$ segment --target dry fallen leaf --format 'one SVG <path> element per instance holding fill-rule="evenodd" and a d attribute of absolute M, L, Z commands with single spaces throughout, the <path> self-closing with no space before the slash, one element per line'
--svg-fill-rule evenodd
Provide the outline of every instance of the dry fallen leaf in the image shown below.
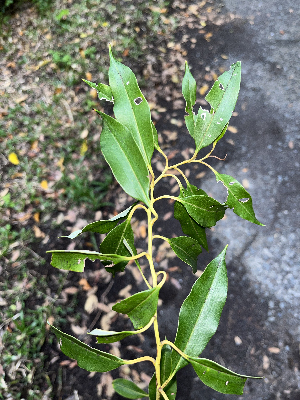
<path fill-rule="evenodd" d="M 85 278 L 83 278 L 79 280 L 79 285 L 83 287 L 81 288 L 85 291 L 87 291 L 91 289 L 91 287 L 88 282 Z"/>
<path fill-rule="evenodd" d="M 87 331 L 87 327 L 85 326 L 81 327 L 77 325 L 71 324 L 71 328 L 74 334 L 78 336 L 81 335 L 86 334 Z"/>
<path fill-rule="evenodd" d="M 94 294 L 92 294 L 87 297 L 84 307 L 84 310 L 89 314 L 90 314 L 98 308 L 98 299 L 96 295 Z"/>
<path fill-rule="evenodd" d="M 238 131 L 238 129 L 234 126 L 229 125 L 227 129 L 232 133 L 236 134 Z"/>
<path fill-rule="evenodd" d="M 209 87 L 208 85 L 203 85 L 199 90 L 200 95 L 202 96 L 208 91 Z"/>
<path fill-rule="evenodd" d="M 269 347 L 268 350 L 270 353 L 275 354 L 276 354 L 280 353 L 280 348 L 276 347 Z"/>
<path fill-rule="evenodd" d="M 132 289 L 132 285 L 130 284 L 125 287 L 126 288 L 121 289 L 119 293 L 118 294 L 119 297 L 122 297 L 127 298 L 131 296 L 130 291 Z"/>
<path fill-rule="evenodd" d="M 240 337 L 239 336 L 235 336 L 234 339 L 236 345 L 239 346 L 242 344 L 242 341 Z"/>
<path fill-rule="evenodd" d="M 36 238 L 45 238 L 45 236 L 46 236 L 44 232 L 42 232 L 38 226 L 34 225 L 33 228 L 34 233 Z"/>
<path fill-rule="evenodd" d="M 263 369 L 266 370 L 269 368 L 270 364 L 269 358 L 265 355 L 263 357 Z"/>

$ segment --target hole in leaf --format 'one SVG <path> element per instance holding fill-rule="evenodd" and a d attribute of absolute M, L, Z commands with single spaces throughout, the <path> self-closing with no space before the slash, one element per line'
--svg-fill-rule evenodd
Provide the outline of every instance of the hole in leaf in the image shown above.
<path fill-rule="evenodd" d="M 205 374 L 207 372 L 205 371 L 202 373 Z"/>
<path fill-rule="evenodd" d="M 201 117 L 204 121 L 206 117 L 206 113 L 202 113 L 201 116 Z"/>
<path fill-rule="evenodd" d="M 229 382 L 230 381 L 226 381 L 225 385 L 227 386 Z"/>
<path fill-rule="evenodd" d="M 230 182 L 229 185 L 232 185 L 236 182 Z"/>
<path fill-rule="evenodd" d="M 138 98 L 134 99 L 134 103 L 137 105 L 142 104 L 140 103 L 144 100 L 140 97 L 136 97 Z"/>
<path fill-rule="evenodd" d="M 217 124 L 220 124 L 220 122 L 217 122 Z"/>
<path fill-rule="evenodd" d="M 219 87 L 221 90 L 225 90 L 223 85 L 220 83 L 219 82 Z"/>
<path fill-rule="evenodd" d="M 245 203 L 249 201 L 249 198 L 241 198 L 243 199 L 239 199 L 239 202 Z"/>
<path fill-rule="evenodd" d="M 220 118 L 221 121 L 223 121 L 223 118 Z"/>
<path fill-rule="evenodd" d="M 129 84 L 129 80 L 126 84 L 127 86 Z"/>

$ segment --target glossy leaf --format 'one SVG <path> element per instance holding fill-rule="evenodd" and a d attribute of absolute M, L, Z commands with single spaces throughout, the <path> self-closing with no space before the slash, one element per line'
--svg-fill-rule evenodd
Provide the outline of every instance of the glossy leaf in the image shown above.
<path fill-rule="evenodd" d="M 241 75 L 241 63 L 237 62 L 231 66 L 230 70 L 223 73 L 214 84 L 212 88 L 205 98 L 212 107 L 211 112 L 200 107 L 197 115 L 190 123 L 194 122 L 193 133 L 190 131 L 196 143 L 196 152 L 214 142 L 222 133 L 225 127 L 228 123 L 230 119 L 236 103 L 240 87 Z"/>
<path fill-rule="evenodd" d="M 125 219 L 136 203 L 134 203 L 134 204 L 127 208 L 127 209 L 108 220 L 101 220 L 93 222 L 85 226 L 83 229 L 72 232 L 70 235 L 66 236 L 62 236 L 62 237 L 66 237 L 72 239 L 76 237 L 80 234 L 84 232 L 92 232 L 96 233 L 103 234 L 110 232 L 121 220 Z"/>
<path fill-rule="evenodd" d="M 265 226 L 256 219 L 252 203 L 252 199 L 249 193 L 245 189 L 236 179 L 229 175 L 224 174 L 220 174 L 215 171 L 217 182 L 221 181 L 227 189 L 228 193 L 228 197 L 225 203 L 228 207 L 233 209 L 233 212 L 242 218 L 256 224 L 263 226 Z"/>
<path fill-rule="evenodd" d="M 82 80 L 98 92 L 98 96 L 100 100 L 104 99 L 111 102 L 114 102 L 112 92 L 110 86 L 103 84 L 99 83 L 99 84 L 94 83 L 84 79 Z"/>
<path fill-rule="evenodd" d="M 124 243 L 124 239 L 129 243 L 134 255 L 138 254 L 134 245 L 134 236 L 129 218 L 127 220 L 123 222 L 110 231 L 106 237 L 103 241 L 100 246 L 100 251 L 104 254 L 112 252 L 119 255 L 129 257 L 132 255 Z M 118 271 L 123 271 L 128 263 L 128 261 L 122 261 L 121 263 L 107 269 L 109 271 L 114 273 Z M 104 265 L 108 265 L 110 262 L 103 262 Z"/>
<path fill-rule="evenodd" d="M 162 384 L 167 380 L 170 375 L 172 371 L 172 360 L 171 358 L 172 354 L 172 350 L 170 346 L 168 345 L 164 345 L 162 349 L 161 358 L 161 366 L 160 364 L 161 372 L 161 384 Z M 169 400 L 176 400 L 177 386 L 176 374 L 171 380 L 168 385 L 164 388 L 164 392 L 165 392 Z"/>
<path fill-rule="evenodd" d="M 194 239 L 208 251 L 208 246 L 206 237 L 205 228 L 198 224 L 188 213 L 185 208 L 180 202 L 176 201 L 174 204 L 174 217 L 180 222 L 181 226 L 183 232 Z M 203 195 L 207 196 L 206 191 L 199 189 L 194 185 L 188 184 L 186 189 L 182 188 L 180 193 L 180 197 L 183 197 L 191 195 Z"/>
<path fill-rule="evenodd" d="M 174 217 L 180 222 L 183 233 L 193 238 L 208 251 L 208 246 L 206 236 L 205 229 L 196 222 L 188 213 L 185 208 L 180 202 L 176 201 L 174 204 Z"/>
<path fill-rule="evenodd" d="M 67 356 L 73 359 L 77 360 L 78 366 L 88 371 L 105 372 L 110 371 L 117 368 L 126 363 L 121 359 L 108 353 L 103 352 L 97 349 L 92 348 L 86 344 L 80 341 L 72 336 L 62 332 L 51 325 L 51 329 L 55 334 L 59 342 L 61 351 Z"/>
<path fill-rule="evenodd" d="M 147 166 L 137 145 L 131 131 L 114 119 L 99 111 L 96 111 L 102 116 L 104 123 L 100 138 L 100 143 L 102 152 L 112 171 L 116 179 L 127 194 L 143 202 L 149 206 L 150 205 L 149 194 L 149 183 Z"/>
<path fill-rule="evenodd" d="M 138 85 L 135 75 L 130 68 L 115 60 L 110 49 L 109 86 L 110 84 L 114 99 L 114 112 L 116 119 L 128 129 L 133 137 L 139 149 L 146 164 L 150 166 L 152 155 L 154 150 L 154 146 L 152 126 L 150 108 Z"/>
<path fill-rule="evenodd" d="M 183 261 L 192 267 L 194 273 L 198 272 L 197 271 L 197 260 L 199 255 L 202 251 L 201 247 L 197 241 L 190 237 L 186 236 L 182 236 L 174 238 L 168 239 L 169 244 L 170 243 L 171 247 L 177 256 Z"/>
<path fill-rule="evenodd" d="M 66 270 L 77 272 L 84 272 L 85 261 L 87 258 L 93 261 L 97 259 L 101 260 L 103 262 L 108 262 L 113 264 L 117 264 L 123 261 L 125 259 L 121 256 L 116 254 L 104 254 L 93 251 L 83 250 L 51 250 L 46 253 L 52 253 L 51 265 L 56 268 Z"/>
<path fill-rule="evenodd" d="M 191 73 L 187 62 L 185 62 L 185 74 L 182 83 L 182 92 L 186 102 L 186 106 L 185 111 L 192 115 L 192 110 L 194 105 L 196 101 L 196 82 Z"/>
<path fill-rule="evenodd" d="M 120 302 L 115 304 L 112 308 L 113 310 L 123 314 L 127 314 L 132 322 L 135 329 L 139 329 L 142 328 L 148 324 L 155 313 L 157 309 L 158 297 L 160 288 L 158 285 L 157 287 L 144 291 L 137 293 L 130 297 Z"/>
<path fill-rule="evenodd" d="M 225 213 L 226 207 L 220 203 L 216 200 L 208 196 L 200 195 L 191 195 L 193 196 L 179 197 L 178 200 L 185 208 L 191 217 L 200 225 L 204 227 L 211 227 L 215 225 L 218 220 L 222 219 Z"/>
<path fill-rule="evenodd" d="M 221 313 L 226 300 L 227 292 L 227 276 L 225 260 L 226 248 L 213 260 L 209 264 L 202 275 L 197 280 L 193 286 L 191 292 L 185 300 L 180 310 L 178 326 L 175 342 L 175 345 L 183 352 L 189 356 L 194 357 L 199 356 L 206 346 L 208 342 L 215 332 L 218 326 Z M 173 371 L 177 371 L 188 363 L 174 350 L 172 352 L 172 367 Z"/>
<path fill-rule="evenodd" d="M 133 399 L 139 399 L 143 397 L 148 397 L 148 395 L 145 391 L 141 389 L 133 382 L 125 379 L 119 378 L 114 380 L 112 384 L 115 391 L 120 395 L 126 398 Z"/>
<path fill-rule="evenodd" d="M 149 395 L 149 399 L 152 400 L 156 400 L 156 376 L 155 372 L 152 376 L 151 380 L 150 380 L 148 389 Z"/>
<path fill-rule="evenodd" d="M 210 360 L 199 358 L 189 358 L 189 361 L 192 365 L 195 371 L 202 382 L 206 385 L 217 391 L 225 394 L 229 394 L 242 395 L 245 383 L 248 378 L 254 378 L 259 379 L 259 377 L 252 377 L 238 374 L 229 370 L 218 364 Z"/>
<path fill-rule="evenodd" d="M 97 343 L 111 343 L 119 341 L 123 339 L 136 333 L 138 332 L 133 331 L 123 331 L 119 332 L 111 331 L 107 331 L 100 329 L 95 329 L 87 334 L 97 336 L 96 341 L 97 339 Z"/>

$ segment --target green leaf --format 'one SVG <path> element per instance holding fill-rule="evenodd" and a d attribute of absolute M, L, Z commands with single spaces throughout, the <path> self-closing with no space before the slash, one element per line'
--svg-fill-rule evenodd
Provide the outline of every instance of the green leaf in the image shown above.
<path fill-rule="evenodd" d="M 107 331 L 100 329 L 95 329 L 87 334 L 97 336 L 97 343 L 111 343 L 119 341 L 123 339 L 136 333 L 138 332 L 133 331 L 125 331 L 119 332 L 111 331 Z"/>
<path fill-rule="evenodd" d="M 124 260 L 124 257 L 116 254 L 104 254 L 93 251 L 83 250 L 51 250 L 46 253 L 52 253 L 51 265 L 56 268 L 66 270 L 77 272 L 84 272 L 85 260 L 87 258 L 93 261 L 97 259 L 101 260 L 103 263 L 108 261 L 111 263 L 117 264 Z"/>
<path fill-rule="evenodd" d="M 132 250 L 134 255 L 138 254 L 134 245 L 134 235 L 132 229 L 131 224 L 129 219 L 127 219 L 112 230 L 108 234 L 101 244 L 100 247 L 100 251 L 104 254 L 108 253 L 113 253 L 122 256 L 130 257 L 132 255 L 124 243 L 124 238 L 128 243 Z M 128 263 L 128 261 L 122 261 L 122 262 L 106 270 L 112 272 L 123 271 Z M 110 262 L 103 262 L 104 265 L 108 265 Z"/>
<path fill-rule="evenodd" d="M 205 228 L 198 224 L 188 213 L 183 205 L 177 201 L 174 204 L 174 217 L 180 222 L 183 232 L 187 235 L 198 241 L 198 243 L 204 247 L 208 252 L 208 246 L 206 237 Z M 199 189 L 195 186 L 188 183 L 186 190 L 182 187 L 180 193 L 180 197 L 183 197 L 191 195 L 202 195 L 207 196 L 206 191 Z"/>
<path fill-rule="evenodd" d="M 149 394 L 149 399 L 152 400 L 156 400 L 156 373 L 154 373 L 150 381 L 148 390 Z"/>
<path fill-rule="evenodd" d="M 61 351 L 67 356 L 78 361 L 78 366 L 88 371 L 105 372 L 110 371 L 117 368 L 125 363 L 123 360 L 115 356 L 101 351 L 97 349 L 92 348 L 86 344 L 82 342 L 70 335 L 64 333 L 59 330 L 53 326 L 50 325 L 52 330 L 56 336 L 59 341 Z"/>
<path fill-rule="evenodd" d="M 96 110 L 102 117 L 104 121 L 104 124 L 100 138 L 100 143 L 102 152 L 112 171 L 116 179 L 127 194 L 143 202 L 148 206 L 150 205 L 149 194 L 149 183 L 147 166 L 137 145 L 132 135 L 132 132 L 116 120 L 101 112 Z"/>
<path fill-rule="evenodd" d="M 227 274 L 226 270 L 225 257 L 227 247 L 213 260 L 209 264 L 202 275 L 197 280 L 193 286 L 191 292 L 185 300 L 180 310 L 178 326 L 175 344 L 181 351 L 191 357 L 197 357 L 204 349 L 210 339 L 216 331 L 222 310 L 226 300 L 227 292 Z M 182 358 L 174 349 L 172 352 L 172 370 L 175 372 L 187 365 L 187 361 Z"/>
<path fill-rule="evenodd" d="M 201 247 L 197 241 L 190 237 L 185 236 L 181 236 L 175 238 L 167 239 L 176 255 L 183 261 L 192 267 L 194 273 L 198 272 L 197 271 L 197 259 L 199 255 L 202 251 Z"/>
<path fill-rule="evenodd" d="M 227 199 L 225 203 L 229 208 L 233 209 L 233 212 L 242 218 L 258 225 L 265 226 L 257 220 L 254 212 L 252 203 L 252 199 L 250 195 L 244 188 L 236 179 L 229 175 L 224 174 L 220 174 L 214 170 L 217 182 L 221 180 L 228 191 L 228 195 Z"/>
<path fill-rule="evenodd" d="M 132 322 L 135 329 L 139 329 L 142 328 L 148 324 L 155 313 L 157 309 L 158 298 L 160 286 L 144 291 L 137 293 L 130 297 L 120 302 L 115 304 L 112 308 L 113 310 L 123 314 L 127 314 Z"/>
<path fill-rule="evenodd" d="M 154 149 L 153 133 L 152 128 L 150 108 L 138 85 L 135 75 L 130 68 L 115 60 L 110 49 L 109 83 L 114 96 L 114 112 L 116 119 L 130 131 L 139 149 L 146 164 L 150 166 L 152 156 Z"/>
<path fill-rule="evenodd" d="M 139 399 L 142 397 L 148 397 L 148 394 L 137 386 L 136 384 L 131 381 L 125 379 L 119 378 L 114 380 L 112 384 L 115 391 L 120 395 L 126 398 L 133 399 Z"/>
<path fill-rule="evenodd" d="M 212 107 L 212 112 L 205 110 L 200 107 L 196 118 L 193 119 L 194 125 L 191 134 L 196 142 L 196 152 L 212 143 L 222 134 L 225 127 L 228 123 L 230 119 L 236 103 L 240 87 L 241 75 L 241 63 L 237 62 L 231 66 L 230 70 L 223 73 L 214 84 L 212 88 L 205 98 Z"/>
<path fill-rule="evenodd" d="M 202 382 L 206 385 L 219 392 L 226 394 L 231 394 L 242 395 L 245 383 L 248 377 L 249 378 L 259 379 L 261 377 L 254 377 L 237 374 L 210 360 L 198 358 L 189 358 L 189 361 L 192 365 L 195 371 Z"/>
<path fill-rule="evenodd" d="M 110 86 L 103 84 L 100 83 L 100 84 L 93 83 L 87 80 L 83 79 L 82 80 L 98 92 L 98 96 L 100 100 L 104 99 L 111 102 L 114 102 L 112 92 Z"/>
<path fill-rule="evenodd" d="M 178 197 L 178 201 L 182 204 L 193 219 L 200 225 L 204 227 L 211 227 L 215 225 L 218 220 L 222 219 L 225 213 L 226 207 L 220 203 L 216 200 L 206 195 L 191 195 L 193 196 Z"/>
<path fill-rule="evenodd" d="M 155 148 L 157 149 L 159 148 L 158 139 L 158 134 L 155 126 L 152 121 L 152 128 L 153 140 Z"/>
<path fill-rule="evenodd" d="M 192 110 L 194 105 L 196 101 L 196 82 L 191 73 L 187 62 L 185 62 L 185 74 L 182 83 L 182 92 L 186 102 L 186 106 L 185 111 L 192 115 Z"/>
<path fill-rule="evenodd" d="M 167 380 L 170 375 L 172 371 L 172 359 L 171 361 L 172 350 L 170 346 L 168 345 L 164 345 L 162 349 L 161 360 L 161 384 L 162 384 Z M 164 389 L 165 392 L 169 400 L 176 400 L 177 386 L 176 374 Z"/>
<path fill-rule="evenodd" d="M 196 222 L 188 213 L 183 205 L 177 201 L 174 204 L 174 217 L 180 222 L 183 233 L 193 238 L 208 251 L 208 246 L 206 236 L 205 229 Z"/>
<path fill-rule="evenodd" d="M 71 239 L 75 238 L 76 237 L 80 234 L 84 232 L 93 232 L 101 234 L 104 234 L 109 232 L 122 220 L 127 216 L 132 209 L 137 203 L 135 203 L 129 207 L 125 210 L 108 220 L 102 220 L 93 222 L 85 226 L 83 229 L 72 232 L 70 235 L 66 236 L 61 236 L 63 237 L 67 237 Z"/>

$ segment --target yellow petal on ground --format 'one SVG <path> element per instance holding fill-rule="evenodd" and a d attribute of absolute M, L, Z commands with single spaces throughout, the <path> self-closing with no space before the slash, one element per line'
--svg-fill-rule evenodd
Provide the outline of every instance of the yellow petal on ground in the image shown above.
<path fill-rule="evenodd" d="M 80 151 L 80 155 L 83 156 L 86 152 L 88 149 L 88 147 L 86 141 L 84 141 L 81 146 Z"/>
<path fill-rule="evenodd" d="M 16 154 L 17 153 L 12 152 L 14 153 L 10 153 L 8 157 L 8 159 L 12 164 L 17 165 L 19 164 L 19 160 Z"/>
<path fill-rule="evenodd" d="M 48 188 L 48 182 L 46 180 L 42 180 L 40 184 L 41 187 L 45 190 L 49 189 Z"/>
<path fill-rule="evenodd" d="M 199 90 L 200 95 L 202 96 L 206 93 L 209 88 L 209 86 L 207 85 L 203 85 Z"/>

